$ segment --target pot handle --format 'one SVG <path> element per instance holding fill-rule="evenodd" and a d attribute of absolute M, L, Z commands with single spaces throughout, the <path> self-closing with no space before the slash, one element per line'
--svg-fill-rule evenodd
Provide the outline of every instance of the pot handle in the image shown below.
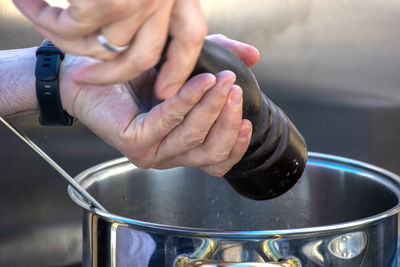
<path fill-rule="evenodd" d="M 281 262 L 260 263 L 254 262 L 241 263 L 227 262 L 208 260 L 188 260 L 184 266 L 187 267 L 236 267 L 234 266 L 241 267 L 278 267 L 276 266 L 285 267 L 301 267 L 301 266 L 300 262 L 296 259 L 288 259 L 287 261 Z"/>

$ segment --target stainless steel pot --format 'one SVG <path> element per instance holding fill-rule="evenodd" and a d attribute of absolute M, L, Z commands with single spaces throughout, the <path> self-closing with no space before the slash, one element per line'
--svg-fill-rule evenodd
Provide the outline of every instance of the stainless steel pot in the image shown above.
<path fill-rule="evenodd" d="M 305 173 L 299 183 L 290 191 L 279 198 L 266 201 L 255 201 L 240 197 L 224 180 L 210 177 L 198 170 L 189 168 L 179 168 L 161 171 L 137 169 L 124 158 L 100 164 L 87 170 L 75 177 L 111 214 L 94 210 L 69 187 L 69 193 L 73 200 L 84 209 L 83 224 L 83 266 L 126 266 L 151 267 L 170 266 L 179 267 L 248 266 L 395 266 L 397 247 L 397 215 L 399 211 L 400 187 L 399 177 L 382 169 L 360 162 L 328 155 L 310 153 Z"/>

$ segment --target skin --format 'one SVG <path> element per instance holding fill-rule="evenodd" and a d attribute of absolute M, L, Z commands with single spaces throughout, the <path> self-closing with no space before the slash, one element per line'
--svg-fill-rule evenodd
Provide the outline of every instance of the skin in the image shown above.
<path fill-rule="evenodd" d="M 62 64 L 60 79 L 60 95 L 63 108 L 100 137 L 120 151 L 137 167 L 162 169 L 180 166 L 198 167 L 212 176 L 222 176 L 243 157 L 250 141 L 252 127 L 250 121 L 242 118 L 242 89 L 235 84 L 235 74 L 230 71 L 222 71 L 216 75 L 205 73 L 195 76 L 186 82 L 177 94 L 157 104 L 147 112 L 142 109 L 141 100 L 154 84 L 154 79 L 157 74 L 155 69 L 150 69 L 139 76 L 124 83 L 107 86 L 84 85 L 76 83 L 71 79 L 76 68 L 92 64 L 93 59 L 67 55 Z M 34 84 L 35 48 L 24 49 L 0 52 L 0 94 L 0 114 L 7 116 L 31 113 L 38 110 Z M 255 64 L 259 56 L 255 48 L 219 35 L 210 37 L 210 39 L 231 49 L 249 66 Z"/>
<path fill-rule="evenodd" d="M 175 94 L 187 79 L 193 68 L 200 52 L 207 28 L 199 0 L 93 0 L 89 1 L 69 0 L 69 7 L 64 9 L 50 6 L 43 0 L 12 0 L 25 16 L 31 20 L 37 30 L 62 50 L 75 55 L 88 56 L 101 60 L 92 64 L 78 67 L 71 73 L 71 78 L 76 82 L 94 85 L 109 85 L 124 82 L 137 76 L 152 67 L 158 62 L 168 35 L 172 38 L 167 51 L 167 59 L 158 76 L 155 85 L 155 92 L 160 99 L 165 99 Z M 109 52 L 96 40 L 99 34 L 104 35 L 111 45 L 129 45 L 128 49 L 120 53 Z"/>

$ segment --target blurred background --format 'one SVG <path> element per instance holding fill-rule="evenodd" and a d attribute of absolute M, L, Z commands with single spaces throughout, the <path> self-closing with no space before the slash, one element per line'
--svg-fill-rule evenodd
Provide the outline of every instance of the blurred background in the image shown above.
<path fill-rule="evenodd" d="M 348 157 L 374 164 L 400 174 L 400 0 L 251 0 L 219 1 L 202 0 L 209 27 L 209 33 L 222 33 L 231 38 L 252 44 L 260 50 L 261 58 L 253 70 L 264 93 L 274 102 L 284 110 L 305 137 L 310 151 L 321 152 Z M 68 197 L 66 184 L 57 173 L 11 134 L 4 126 L 0 125 L 0 165 L 2 171 L 0 181 L 0 266 L 81 266 L 81 211 Z M 72 127 L 40 127 L 36 115 L 16 118 L 10 120 L 16 125 L 73 176 L 96 164 L 121 156 L 118 152 L 98 138 L 78 122 Z M 31 25 L 13 6 L 10 0 L 0 0 L 0 49 L 12 49 L 39 45 L 44 37 L 36 33 Z"/>

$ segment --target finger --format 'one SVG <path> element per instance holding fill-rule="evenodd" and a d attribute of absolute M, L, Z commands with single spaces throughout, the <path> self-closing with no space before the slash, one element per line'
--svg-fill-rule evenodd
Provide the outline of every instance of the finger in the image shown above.
<path fill-rule="evenodd" d="M 98 34 L 94 34 L 79 38 L 75 39 L 63 39 L 58 35 L 39 27 L 34 25 L 35 29 L 44 36 L 51 41 L 56 46 L 63 51 L 74 55 L 81 56 L 88 56 L 96 59 L 103 60 L 111 60 L 116 58 L 119 56 L 124 56 L 124 53 L 118 53 L 112 52 L 105 48 L 98 40 Z"/>
<path fill-rule="evenodd" d="M 158 1 L 149 1 L 150 3 L 147 8 L 140 7 L 140 12 L 133 12 L 128 16 L 126 18 L 115 21 L 109 24 L 102 27 L 101 32 L 111 44 L 120 46 L 121 45 L 125 45 L 129 43 L 134 35 L 140 27 L 145 21 L 147 19 L 155 12 L 158 7 L 158 4 L 162 4 Z M 153 4 L 150 2 L 154 2 Z"/>
<path fill-rule="evenodd" d="M 217 81 L 215 86 L 207 92 L 207 93 L 195 107 L 190 112 L 185 118 L 183 122 L 172 131 L 164 140 L 160 145 L 157 154 L 158 161 L 163 161 L 187 152 L 200 145 L 206 140 L 209 131 L 217 119 L 224 107 L 229 91 L 235 80 L 235 76 L 233 72 L 229 71 L 224 71 L 216 75 Z"/>
<path fill-rule="evenodd" d="M 189 76 L 193 69 L 199 54 L 207 31 L 207 27 L 204 18 L 199 1 L 177 0 L 172 11 L 169 33 L 172 38 L 168 48 L 166 56 L 167 60 L 163 65 L 158 76 L 155 87 L 156 87 L 156 94 L 160 99 L 165 99 L 175 94 Z"/>
<path fill-rule="evenodd" d="M 53 44 L 63 51 L 72 54 L 79 56 L 89 56 L 98 59 L 103 60 L 107 59 L 110 60 L 120 55 L 109 51 L 99 43 L 97 39 L 97 35 L 93 35 L 87 36 L 81 38 L 73 39 L 63 39 L 58 35 L 51 32 L 45 29 L 34 25 L 35 29 L 40 33 L 53 42 Z"/>
<path fill-rule="evenodd" d="M 201 167 L 200 168 L 211 176 L 220 177 L 224 176 L 237 162 L 239 162 L 244 155 L 248 147 L 251 138 L 252 126 L 250 121 L 245 119 L 241 122 L 240 130 L 234 145 L 228 158 L 225 160 L 219 163 L 207 166 Z"/>
<path fill-rule="evenodd" d="M 110 24 L 105 26 L 101 28 L 101 33 L 107 40 L 111 44 L 115 46 L 121 46 L 128 45 L 132 39 L 138 29 L 146 18 L 144 15 L 149 15 L 140 13 Z"/>
<path fill-rule="evenodd" d="M 208 73 L 204 73 L 196 76 L 189 80 L 178 94 L 156 106 L 146 115 L 144 120 L 139 119 L 135 119 L 122 134 L 122 138 L 126 148 L 129 151 L 125 152 L 132 157 L 141 158 L 149 156 L 147 155 L 142 155 L 143 151 L 147 151 L 146 153 L 154 154 L 162 140 L 178 125 L 180 124 L 186 115 L 203 96 L 208 89 L 215 85 L 216 79 L 214 75 Z M 132 151 L 137 153 L 132 156 Z M 129 147 L 134 148 L 131 152 Z"/>
<path fill-rule="evenodd" d="M 82 83 L 101 85 L 113 84 L 126 81 L 133 78 L 158 63 L 161 53 L 167 37 L 168 25 L 169 17 L 172 6 L 172 1 L 164 2 L 162 8 L 160 7 L 142 26 L 138 31 L 130 47 L 124 52 L 118 55 L 118 57 L 112 60 L 76 69 L 73 76 L 74 81 Z"/>
<path fill-rule="evenodd" d="M 198 167 L 215 164 L 226 160 L 230 153 L 237 137 L 241 121 L 242 111 L 242 91 L 240 87 L 234 84 L 231 89 L 228 99 L 223 110 L 214 125 L 211 129 L 204 144 L 202 144 L 195 148 L 185 155 L 184 160 L 184 166 Z"/>
<path fill-rule="evenodd" d="M 39 0 L 13 0 L 18 9 L 38 27 L 64 38 L 75 38 L 84 36 L 96 30 L 106 23 L 106 20 L 95 19 L 95 18 L 102 17 L 105 11 L 109 11 L 109 8 L 104 8 L 93 5 L 97 1 L 80 1 L 81 5 L 79 8 L 70 7 L 66 9 L 61 9 L 63 8 L 49 6 L 45 1 Z M 77 9 L 77 13 L 73 11 Z"/>
<path fill-rule="evenodd" d="M 187 152 L 161 162 L 156 167 L 161 169 L 179 166 L 199 167 L 203 167 L 220 163 L 228 159 L 236 140 L 241 123 L 242 107 L 242 90 L 236 85 L 231 87 L 228 99 L 219 117 L 209 132 L 207 137 L 204 143 Z"/>
<path fill-rule="evenodd" d="M 244 43 L 234 40 L 230 39 L 225 36 L 221 34 L 217 34 L 208 36 L 206 38 L 222 46 L 236 54 L 246 65 L 250 67 L 257 63 L 259 59 L 260 55 L 258 50 L 254 47 L 248 44 Z"/>

